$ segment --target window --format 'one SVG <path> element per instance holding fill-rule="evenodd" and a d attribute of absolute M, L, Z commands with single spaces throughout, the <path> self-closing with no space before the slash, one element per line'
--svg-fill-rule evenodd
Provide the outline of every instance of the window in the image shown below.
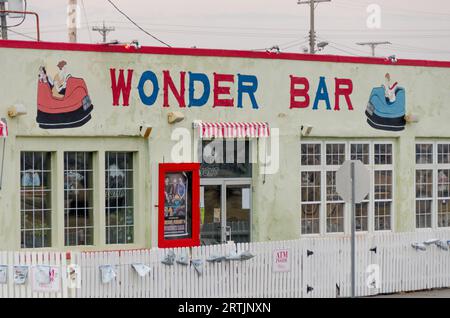
<path fill-rule="evenodd" d="M 93 154 L 90 152 L 64 152 L 64 219 L 65 225 L 64 229 L 65 241 L 65 246 L 84 245 L 93 245 Z"/>
<path fill-rule="evenodd" d="M 375 223 L 374 226 L 374 231 L 391 230 L 392 217 L 393 187 L 393 169 L 392 165 L 393 161 L 393 157 L 392 144 L 384 143 L 376 143 L 374 146 L 374 218 Z"/>
<path fill-rule="evenodd" d="M 450 183 L 449 179 L 450 175 L 450 169 L 438 169 L 438 207 L 437 214 L 438 227 L 450 227 Z"/>
<path fill-rule="evenodd" d="M 450 143 L 421 142 L 416 144 L 416 228 L 450 227 Z"/>
<path fill-rule="evenodd" d="M 129 152 L 106 152 L 105 157 L 105 190 L 106 244 L 126 244 L 133 243 L 134 231 L 134 216 L 133 187 L 133 153 Z"/>
<path fill-rule="evenodd" d="M 369 210 L 369 196 L 368 194 L 362 203 L 356 204 L 355 209 L 355 223 L 356 231 L 368 231 L 368 226 L 369 216 L 368 218 Z M 360 160 L 365 166 L 370 164 L 370 143 L 350 143 L 350 160 Z"/>
<path fill-rule="evenodd" d="M 21 235 L 21 248 L 38 248 L 51 246 L 51 152 L 21 152 L 20 175 L 20 191 Z"/>
<path fill-rule="evenodd" d="M 431 221 L 432 210 L 433 192 L 433 170 L 416 170 L 416 228 L 429 228 L 432 226 Z"/>
<path fill-rule="evenodd" d="M 301 144 L 301 234 L 338 233 L 346 232 L 345 225 L 346 215 L 350 215 L 351 207 L 345 203 L 336 191 L 336 172 L 346 160 L 361 160 L 371 172 L 372 190 L 361 203 L 356 204 L 356 231 L 374 231 L 391 230 L 393 207 L 393 147 L 392 143 L 372 142 L 351 142 L 339 141 L 333 142 L 329 141 L 325 142 L 318 142 L 306 142 Z"/>
<path fill-rule="evenodd" d="M 375 183 L 374 185 L 375 189 L 374 193 L 375 195 L 374 201 L 375 205 L 375 230 L 391 230 L 391 218 L 392 196 L 392 171 L 386 170 L 381 170 L 379 171 L 374 171 L 374 175 Z"/>
<path fill-rule="evenodd" d="M 327 171 L 327 195 L 326 216 L 327 226 L 326 224 L 327 232 L 329 233 L 344 232 L 344 202 L 341 198 L 336 191 L 336 171 Z"/>
<path fill-rule="evenodd" d="M 301 188 L 302 198 L 302 233 L 306 234 L 310 234 L 319 233 L 319 217 L 321 198 L 321 171 L 313 171 L 311 172 L 302 172 L 301 178 L 302 182 Z"/>
<path fill-rule="evenodd" d="M 198 150 L 198 155 L 201 163 L 200 174 L 200 178 L 251 178 L 252 174 L 251 147 L 251 144 L 249 140 L 234 139 L 219 139 L 207 140 L 203 139 Z"/>

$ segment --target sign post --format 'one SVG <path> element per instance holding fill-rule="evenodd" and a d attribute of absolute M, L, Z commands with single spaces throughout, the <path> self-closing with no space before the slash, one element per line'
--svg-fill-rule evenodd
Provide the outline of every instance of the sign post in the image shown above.
<path fill-rule="evenodd" d="M 355 297 L 356 291 L 356 243 L 355 236 L 356 234 L 355 205 L 362 202 L 369 192 L 370 188 L 370 177 L 369 172 L 362 162 L 359 160 L 350 160 L 345 162 L 336 173 L 336 190 L 345 202 L 351 204 L 351 283 L 352 297 Z"/>

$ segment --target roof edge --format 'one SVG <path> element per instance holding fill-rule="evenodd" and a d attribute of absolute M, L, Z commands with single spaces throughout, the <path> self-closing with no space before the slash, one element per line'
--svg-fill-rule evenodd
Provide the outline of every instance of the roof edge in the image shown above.
<path fill-rule="evenodd" d="M 11 40 L 0 40 L 0 48 L 32 49 L 41 50 L 57 50 L 70 51 L 93 52 L 123 53 L 132 54 L 150 54 L 171 55 L 190 56 L 213 57 L 242 58 L 285 60 L 324 62 L 363 64 L 388 65 L 395 66 L 410 66 L 427 67 L 450 68 L 450 61 L 421 60 L 415 59 L 399 59 L 395 64 L 386 58 L 366 57 L 360 57 L 333 55 L 318 55 L 294 53 L 277 53 L 239 50 L 217 49 L 193 48 L 156 47 L 148 46 L 143 46 L 137 50 L 132 47 L 127 49 L 124 45 L 92 44 L 71 43 L 59 42 L 44 42 Z"/>

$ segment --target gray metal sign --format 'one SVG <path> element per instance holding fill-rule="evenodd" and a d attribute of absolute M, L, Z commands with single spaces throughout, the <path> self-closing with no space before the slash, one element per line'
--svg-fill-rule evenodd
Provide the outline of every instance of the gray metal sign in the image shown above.
<path fill-rule="evenodd" d="M 370 191 L 370 175 L 368 170 L 360 160 L 350 160 L 344 162 L 340 169 L 336 172 L 336 191 L 342 198 L 346 203 L 352 203 L 352 187 L 351 166 L 354 162 L 354 188 L 355 194 L 354 203 L 361 203 Z"/>

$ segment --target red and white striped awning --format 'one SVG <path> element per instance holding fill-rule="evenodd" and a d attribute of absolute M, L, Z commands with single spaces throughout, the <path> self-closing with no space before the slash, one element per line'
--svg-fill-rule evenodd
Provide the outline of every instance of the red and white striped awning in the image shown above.
<path fill-rule="evenodd" d="M 250 138 L 269 137 L 270 133 L 269 124 L 264 122 L 215 122 L 211 123 L 203 122 L 197 122 L 197 126 L 199 130 L 200 138 Z"/>
<path fill-rule="evenodd" d="M 0 138 L 6 138 L 8 135 L 8 129 L 6 121 L 2 120 L 0 120 Z"/>

